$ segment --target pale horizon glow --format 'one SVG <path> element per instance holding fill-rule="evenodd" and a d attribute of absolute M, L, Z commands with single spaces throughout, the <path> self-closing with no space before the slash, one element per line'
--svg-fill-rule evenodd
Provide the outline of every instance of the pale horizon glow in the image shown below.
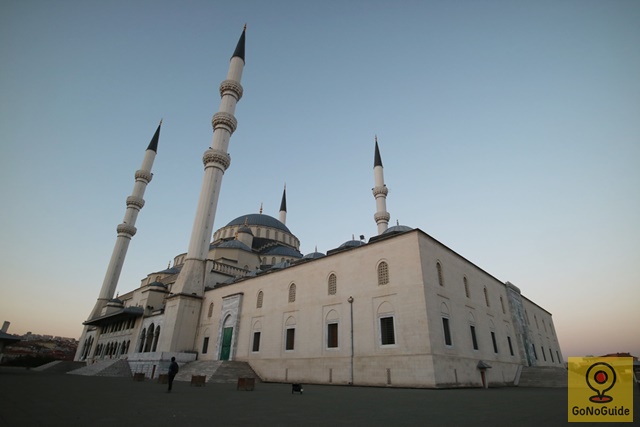
<path fill-rule="evenodd" d="M 223 179 L 214 230 L 264 205 L 264 213 L 277 218 L 283 187 L 287 182 L 287 225 L 301 241 L 301 253 L 330 250 L 355 236 L 376 234 L 373 166 L 374 138 L 377 134 L 384 168 L 391 222 L 419 228 L 503 282 L 511 281 L 530 299 L 552 314 L 564 357 L 624 352 L 640 356 L 640 111 L 640 3 L 636 1 L 442 1 L 258 2 L 162 1 L 60 2 L 7 0 L 0 5 L 0 167 L 2 206 L 0 321 L 11 321 L 10 334 L 38 333 L 77 338 L 97 299 L 137 170 L 160 118 L 164 119 L 153 173 L 118 285 L 118 294 L 133 291 L 147 274 L 161 270 L 187 249 L 203 175 L 202 155 L 212 141 L 211 118 L 220 105 L 218 90 L 245 22 L 247 30 L 244 94 L 235 111 L 239 126 L 230 141 L 231 164 Z"/>

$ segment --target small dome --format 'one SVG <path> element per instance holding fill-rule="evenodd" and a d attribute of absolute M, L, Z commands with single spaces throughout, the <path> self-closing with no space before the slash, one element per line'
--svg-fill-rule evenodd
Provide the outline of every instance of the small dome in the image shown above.
<path fill-rule="evenodd" d="M 302 254 L 295 249 L 285 246 L 279 245 L 269 247 L 265 250 L 260 253 L 262 255 L 268 255 L 277 256 L 275 255 L 297 258 L 302 258 Z"/>
<path fill-rule="evenodd" d="M 407 226 L 401 225 L 397 225 L 389 228 L 382 233 L 382 234 L 401 233 L 413 230 L 412 228 Z"/>
<path fill-rule="evenodd" d="M 364 245 L 365 243 L 361 241 L 357 240 L 350 240 L 346 242 L 339 246 L 339 249 L 346 248 L 356 247 Z"/>
<path fill-rule="evenodd" d="M 121 306 L 123 305 L 123 301 L 118 298 L 114 298 L 110 300 L 109 300 L 107 304 L 109 306 Z"/>
<path fill-rule="evenodd" d="M 238 233 L 245 233 L 249 234 L 253 236 L 253 234 L 250 228 L 246 226 L 243 226 L 238 229 Z"/>
<path fill-rule="evenodd" d="M 252 252 L 251 248 L 250 248 L 245 244 L 237 240 L 229 240 L 217 246 L 217 248 L 224 248 L 239 249 L 244 250 L 250 252 Z"/>
<path fill-rule="evenodd" d="M 288 268 L 291 264 L 287 261 L 283 261 L 285 262 L 280 262 L 273 265 L 270 269 L 281 269 Z"/>
<path fill-rule="evenodd" d="M 156 281 L 151 283 L 147 286 L 159 287 L 163 288 L 167 288 L 168 287 L 164 284 Z"/>
<path fill-rule="evenodd" d="M 321 258 L 326 256 L 326 255 L 320 252 L 313 252 L 304 256 L 303 259 L 316 259 Z"/>

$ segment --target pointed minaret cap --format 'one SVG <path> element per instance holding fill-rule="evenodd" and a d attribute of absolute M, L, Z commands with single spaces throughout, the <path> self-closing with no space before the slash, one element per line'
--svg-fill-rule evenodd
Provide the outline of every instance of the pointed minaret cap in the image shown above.
<path fill-rule="evenodd" d="M 374 164 L 374 168 L 377 166 L 383 166 L 382 163 L 377 140 L 377 134 L 375 137 L 375 153 Z"/>
<path fill-rule="evenodd" d="M 245 61 L 245 43 L 246 23 L 244 27 L 244 28 L 232 57 L 238 57 Z"/>
<path fill-rule="evenodd" d="M 147 150 L 151 150 L 157 153 L 157 149 L 160 131 L 160 130 L 162 123 L 162 119 L 161 119 L 157 129 L 147 149 Z"/>
<path fill-rule="evenodd" d="M 287 211 L 286 204 L 286 183 L 284 189 L 282 199 L 280 207 L 280 211 L 284 211 L 285 212 Z"/>

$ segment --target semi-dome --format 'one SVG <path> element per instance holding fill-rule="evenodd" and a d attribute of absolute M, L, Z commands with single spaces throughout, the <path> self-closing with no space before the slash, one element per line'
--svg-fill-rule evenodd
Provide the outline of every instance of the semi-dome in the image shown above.
<path fill-rule="evenodd" d="M 231 240 L 224 242 L 217 246 L 219 248 L 226 248 L 237 249 L 246 250 L 244 251 L 252 252 L 251 248 L 250 248 L 245 244 L 241 242 L 238 240 Z"/>
<path fill-rule="evenodd" d="M 265 214 L 249 214 L 240 216 L 228 223 L 225 227 L 231 226 L 235 226 L 248 225 L 268 227 L 275 228 L 286 232 L 291 233 L 287 226 L 281 222 L 277 219 Z"/>

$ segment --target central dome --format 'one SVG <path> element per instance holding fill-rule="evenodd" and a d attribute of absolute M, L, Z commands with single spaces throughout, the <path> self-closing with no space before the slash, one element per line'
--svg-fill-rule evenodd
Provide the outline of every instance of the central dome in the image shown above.
<path fill-rule="evenodd" d="M 233 220 L 228 223 L 225 227 L 232 226 L 238 226 L 245 225 L 249 225 L 269 227 L 281 230 L 286 232 L 291 233 L 287 226 L 281 222 L 277 219 L 265 214 L 249 214 L 240 216 Z"/>

